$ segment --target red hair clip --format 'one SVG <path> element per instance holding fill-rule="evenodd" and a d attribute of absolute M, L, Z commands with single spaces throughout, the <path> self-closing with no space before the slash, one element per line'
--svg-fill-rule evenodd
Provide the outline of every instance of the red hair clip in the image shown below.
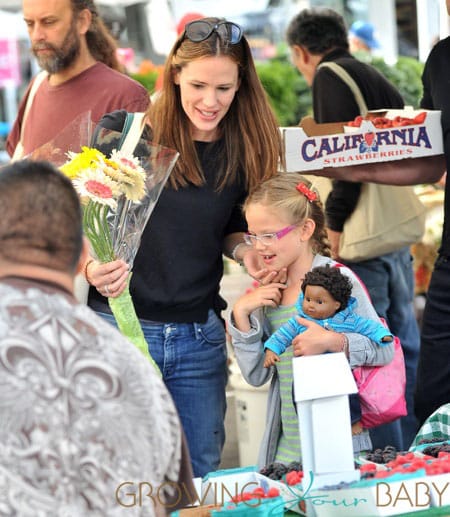
<path fill-rule="evenodd" d="M 301 182 L 297 184 L 296 189 L 301 193 L 311 202 L 316 201 L 317 199 L 317 194 L 308 188 L 306 184 L 302 182 Z"/>

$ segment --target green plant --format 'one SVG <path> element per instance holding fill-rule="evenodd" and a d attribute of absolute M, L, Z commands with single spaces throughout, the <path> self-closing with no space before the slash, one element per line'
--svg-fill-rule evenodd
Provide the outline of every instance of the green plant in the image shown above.
<path fill-rule="evenodd" d="M 278 58 L 273 60 L 256 64 L 257 72 L 277 117 L 278 123 L 282 126 L 290 126 L 297 125 L 300 119 L 311 111 L 311 95 L 309 87 L 304 79 L 293 66 L 293 65 L 283 58 Z"/>
<path fill-rule="evenodd" d="M 389 65 L 381 58 L 373 58 L 370 63 L 375 67 L 389 80 L 397 87 L 404 99 L 406 105 L 410 105 L 416 108 L 419 106 L 423 91 L 421 79 L 424 64 L 411 57 L 401 56 L 394 65 Z"/>
<path fill-rule="evenodd" d="M 311 91 L 305 80 L 290 62 L 286 56 L 281 56 L 270 61 L 259 63 L 256 66 L 258 74 L 265 89 L 281 126 L 288 126 L 297 125 L 301 118 L 312 113 L 312 104 Z M 365 60 L 371 64 L 396 86 L 402 95 L 406 104 L 418 108 L 422 94 L 422 87 L 421 76 L 423 69 L 423 64 L 414 58 L 401 56 L 394 65 L 388 65 L 382 58 L 374 57 Z"/>
<path fill-rule="evenodd" d="M 130 73 L 131 77 L 143 85 L 150 93 L 154 92 L 155 85 L 158 75 L 158 71 L 150 71 L 145 73 Z"/>

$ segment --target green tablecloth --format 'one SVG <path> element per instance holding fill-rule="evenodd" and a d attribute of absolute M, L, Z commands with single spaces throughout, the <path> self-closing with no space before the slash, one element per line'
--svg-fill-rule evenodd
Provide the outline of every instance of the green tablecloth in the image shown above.
<path fill-rule="evenodd" d="M 436 410 L 424 423 L 420 429 L 411 447 L 418 445 L 420 441 L 438 438 L 444 441 L 450 439 L 450 404 L 445 404 Z"/>

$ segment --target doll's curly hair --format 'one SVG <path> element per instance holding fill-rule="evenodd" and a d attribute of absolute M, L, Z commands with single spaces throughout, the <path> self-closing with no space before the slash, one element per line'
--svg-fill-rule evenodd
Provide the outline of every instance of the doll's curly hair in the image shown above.
<path fill-rule="evenodd" d="M 306 274 L 301 286 L 302 291 L 304 295 L 307 285 L 320 286 L 327 290 L 334 299 L 340 303 L 340 311 L 347 307 L 352 291 L 352 284 L 349 278 L 343 274 L 341 272 L 338 267 L 330 267 L 330 265 L 326 265 L 324 266 L 319 266 L 314 268 Z"/>

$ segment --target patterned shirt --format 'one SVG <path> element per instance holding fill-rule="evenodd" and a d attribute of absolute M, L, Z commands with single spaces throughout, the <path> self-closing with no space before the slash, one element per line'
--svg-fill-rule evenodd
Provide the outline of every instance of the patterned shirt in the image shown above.
<path fill-rule="evenodd" d="M 126 510 L 126 516 L 146 515 L 151 517 L 157 513 L 151 499 L 143 497 L 142 505 L 133 504 L 133 492 L 138 493 L 140 483 L 146 483 L 146 491 L 155 494 L 162 482 L 177 482 L 180 469 L 181 447 L 181 433 L 178 417 L 169 393 L 156 373 L 135 347 L 123 338 L 119 332 L 85 306 L 76 304 L 75 299 L 60 287 L 36 281 L 9 277 L 0 282 L 0 514 L 10 516 L 37 515 L 45 517 L 60 515 L 85 516 L 115 516 Z"/>

